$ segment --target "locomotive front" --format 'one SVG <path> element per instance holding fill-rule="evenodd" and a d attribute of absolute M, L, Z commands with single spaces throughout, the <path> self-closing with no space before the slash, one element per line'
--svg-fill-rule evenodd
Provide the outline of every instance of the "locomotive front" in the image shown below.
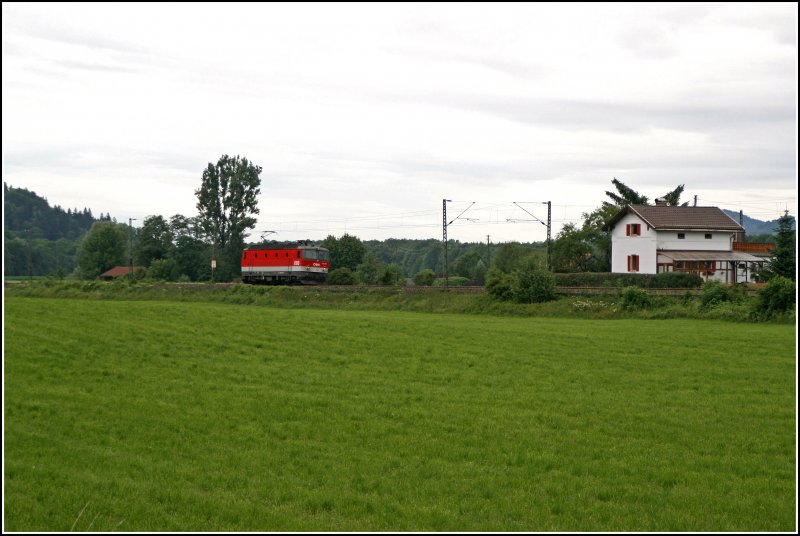
<path fill-rule="evenodd" d="M 315 246 L 299 246 L 292 248 L 244 249 L 242 256 L 242 282 L 253 284 L 311 284 L 323 282 L 328 274 L 330 261 L 329 252 L 326 248 Z"/>

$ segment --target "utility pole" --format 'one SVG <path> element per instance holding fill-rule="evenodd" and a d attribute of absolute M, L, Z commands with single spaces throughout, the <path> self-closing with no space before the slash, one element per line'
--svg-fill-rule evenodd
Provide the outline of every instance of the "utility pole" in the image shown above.
<path fill-rule="evenodd" d="M 443 241 L 444 263 L 444 286 L 446 290 L 448 287 L 448 255 L 447 232 L 447 225 L 448 227 L 446 212 L 446 203 L 451 200 L 443 199 Z"/>
<path fill-rule="evenodd" d="M 547 222 L 545 223 L 526 209 L 516 202 L 514 202 L 515 205 L 534 218 L 534 220 L 514 220 L 510 219 L 506 221 L 537 221 L 547 227 L 547 269 L 552 271 L 551 264 L 551 200 L 546 202 L 541 202 L 541 204 L 546 204 L 548 208 Z"/>
<path fill-rule="evenodd" d="M 547 221 L 547 269 L 552 271 L 551 252 L 551 201 L 548 201 L 547 204 L 548 208 Z"/>
<path fill-rule="evenodd" d="M 444 253 L 444 264 L 445 290 L 447 290 L 449 285 L 448 280 L 448 256 L 447 233 L 447 227 L 458 219 L 476 203 L 474 201 L 456 217 L 452 220 L 448 222 L 446 212 L 446 203 L 450 202 L 453 200 L 443 199 L 443 231 Z"/>
<path fill-rule="evenodd" d="M 491 257 L 490 244 L 490 235 L 487 235 L 487 270 L 489 269 Z"/>
<path fill-rule="evenodd" d="M 697 205 L 697 200 L 698 196 L 696 195 L 694 195 L 694 202 L 693 207 L 696 207 Z"/>
<path fill-rule="evenodd" d="M 132 221 L 136 221 L 136 218 L 129 218 L 129 229 L 130 233 L 129 248 L 129 266 L 130 270 L 129 275 L 132 279 L 133 275 L 133 255 L 132 250 L 133 236 L 133 232 Z"/>

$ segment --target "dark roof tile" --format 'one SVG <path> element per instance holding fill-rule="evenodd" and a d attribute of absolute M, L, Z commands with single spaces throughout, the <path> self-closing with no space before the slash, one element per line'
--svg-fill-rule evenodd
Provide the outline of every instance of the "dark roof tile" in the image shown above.
<path fill-rule="evenodd" d="M 743 227 L 717 207 L 700 207 L 656 205 L 629 205 L 624 208 L 607 223 L 606 228 L 611 229 L 626 214 L 632 212 L 636 214 L 655 230 L 707 230 L 744 231 Z"/>

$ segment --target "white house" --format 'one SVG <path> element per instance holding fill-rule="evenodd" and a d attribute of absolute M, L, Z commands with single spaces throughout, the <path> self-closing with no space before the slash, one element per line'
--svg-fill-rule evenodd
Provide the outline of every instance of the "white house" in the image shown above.
<path fill-rule="evenodd" d="M 612 260 L 611 271 L 617 273 L 635 272 L 649 274 L 675 271 L 697 273 L 707 279 L 733 284 L 753 281 L 753 268 L 763 265 L 765 259 L 735 249 L 734 245 L 744 241 L 744 228 L 717 207 L 669 206 L 657 199 L 657 205 L 627 205 L 607 223 L 605 229 L 610 231 L 612 243 Z"/>

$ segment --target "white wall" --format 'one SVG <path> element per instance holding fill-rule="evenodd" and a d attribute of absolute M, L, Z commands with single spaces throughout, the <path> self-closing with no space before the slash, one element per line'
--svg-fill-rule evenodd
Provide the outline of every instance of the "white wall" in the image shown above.
<path fill-rule="evenodd" d="M 716 231 L 681 231 L 685 236 L 684 240 L 678 238 L 679 231 L 662 231 L 658 232 L 657 249 L 673 250 L 691 250 L 714 251 L 728 251 L 732 250 L 732 246 L 733 232 Z M 711 234 L 713 238 L 709 239 L 704 238 L 706 234 Z"/>
<path fill-rule="evenodd" d="M 611 270 L 615 273 L 628 273 L 627 259 L 629 255 L 639 255 L 639 273 L 655 274 L 657 266 L 657 234 L 653 229 L 648 229 L 647 224 L 634 214 L 628 213 L 614 227 L 611 233 L 612 245 L 612 257 Z M 641 224 L 641 236 L 626 236 L 626 225 L 635 223 Z"/>

